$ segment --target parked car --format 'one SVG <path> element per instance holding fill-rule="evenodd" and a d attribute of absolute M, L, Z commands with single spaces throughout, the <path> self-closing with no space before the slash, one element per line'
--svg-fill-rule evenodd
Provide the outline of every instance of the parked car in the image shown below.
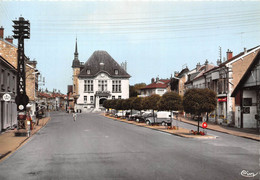
<path fill-rule="evenodd" d="M 151 117 L 146 118 L 145 122 L 146 122 L 147 125 L 158 124 L 160 124 L 164 126 L 169 125 L 171 125 L 172 120 L 171 117 L 173 117 L 173 113 L 172 113 L 168 111 L 161 111 L 157 112 L 157 113 L 155 118 Z"/>
<path fill-rule="evenodd" d="M 132 115 L 130 110 L 130 114 L 128 120 L 135 120 L 136 118 L 136 117 L 140 116 L 140 111 L 134 110 L 132 110 Z"/>
<path fill-rule="evenodd" d="M 140 122 L 145 122 L 148 117 L 153 117 L 153 113 L 149 111 L 145 112 L 144 112 L 140 115 L 135 117 L 135 121 L 139 123 Z M 155 111 L 154 116 L 156 116 L 156 112 Z"/>
<path fill-rule="evenodd" d="M 115 113 L 115 116 L 116 118 L 121 117 L 125 117 L 126 113 L 126 111 L 117 111 L 119 112 Z"/>

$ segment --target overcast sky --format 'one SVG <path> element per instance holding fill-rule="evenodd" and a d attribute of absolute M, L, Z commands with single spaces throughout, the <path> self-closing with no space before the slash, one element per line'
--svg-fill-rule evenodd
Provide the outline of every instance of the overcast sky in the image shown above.
<path fill-rule="evenodd" d="M 77 36 L 79 57 L 80 61 L 86 62 L 95 50 L 105 50 L 119 63 L 127 61 L 127 71 L 131 76 L 130 85 L 143 82 L 149 84 L 152 77 L 169 78 L 176 71 L 181 71 L 183 67 L 194 68 L 199 61 L 202 65 L 206 59 L 213 64 L 220 58 L 219 47 L 222 47 L 222 58 L 226 56 L 227 49 L 232 50 L 234 55 L 242 51 L 245 47 L 249 49 L 260 44 L 260 1 L 217 1 L 213 2 L 205 1 L 125 1 L 121 0 L 113 1 L 20 1 L 0 0 L 0 26 L 5 27 L 5 36 L 13 35 L 12 20 L 18 19 L 21 15 L 31 23 L 31 38 L 25 41 L 25 52 L 27 56 L 38 61 L 37 67 L 46 80 L 45 88 L 50 90 L 54 88 L 66 93 L 68 84 L 72 84 L 72 61 L 74 57 L 75 41 Z"/>

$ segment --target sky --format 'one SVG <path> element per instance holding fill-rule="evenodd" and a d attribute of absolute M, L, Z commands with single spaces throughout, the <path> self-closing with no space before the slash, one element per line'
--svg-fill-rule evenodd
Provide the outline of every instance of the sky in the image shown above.
<path fill-rule="evenodd" d="M 130 84 L 143 83 L 149 84 L 152 78 L 170 78 L 176 71 L 180 71 L 187 66 L 190 69 L 194 69 L 197 63 L 203 64 L 207 60 L 211 63 L 216 65 L 216 60 L 226 58 L 226 52 L 229 48 L 235 55 L 247 48 L 251 48 L 260 45 L 260 1 L 157 1 L 126 1 L 122 0 L 110 1 L 79 0 L 73 1 L 54 1 L 46 0 L 38 1 L 0 0 L 0 26 L 5 27 L 5 36 L 13 36 L 13 21 L 21 16 L 30 21 L 31 38 L 25 41 L 25 53 L 30 59 L 38 61 L 37 68 L 45 79 L 46 85 L 40 84 L 40 88 L 51 90 L 56 89 L 63 93 L 67 93 L 67 85 L 72 84 L 72 62 L 74 58 L 75 42 L 77 37 L 79 60 L 85 63 L 95 50 L 105 50 L 119 63 L 127 61 L 127 72 L 131 75 Z M 18 44 L 16 39 L 13 44 Z"/>

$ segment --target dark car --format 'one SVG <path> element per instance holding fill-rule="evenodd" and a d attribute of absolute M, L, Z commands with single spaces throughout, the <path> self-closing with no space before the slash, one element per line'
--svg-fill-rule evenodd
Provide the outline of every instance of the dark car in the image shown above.
<path fill-rule="evenodd" d="M 153 117 L 153 113 L 151 112 L 145 112 L 135 118 L 135 121 L 139 123 L 141 122 L 145 122 L 146 120 L 146 118 L 151 117 Z M 156 113 L 154 113 L 155 118 L 156 117 Z"/>

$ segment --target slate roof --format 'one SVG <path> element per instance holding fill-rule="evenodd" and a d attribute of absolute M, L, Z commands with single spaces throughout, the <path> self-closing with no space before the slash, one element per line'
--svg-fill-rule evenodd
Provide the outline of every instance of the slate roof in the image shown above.
<path fill-rule="evenodd" d="M 84 65 L 84 67 L 81 71 L 79 75 L 79 77 L 91 78 L 96 77 L 99 73 L 103 72 L 110 76 L 110 77 L 119 78 L 130 78 L 130 75 L 113 59 L 106 51 L 98 50 L 100 51 L 95 51 L 86 62 Z M 87 70 L 90 70 L 90 74 L 87 74 Z M 115 73 L 115 70 L 118 70 L 118 74 Z"/>

